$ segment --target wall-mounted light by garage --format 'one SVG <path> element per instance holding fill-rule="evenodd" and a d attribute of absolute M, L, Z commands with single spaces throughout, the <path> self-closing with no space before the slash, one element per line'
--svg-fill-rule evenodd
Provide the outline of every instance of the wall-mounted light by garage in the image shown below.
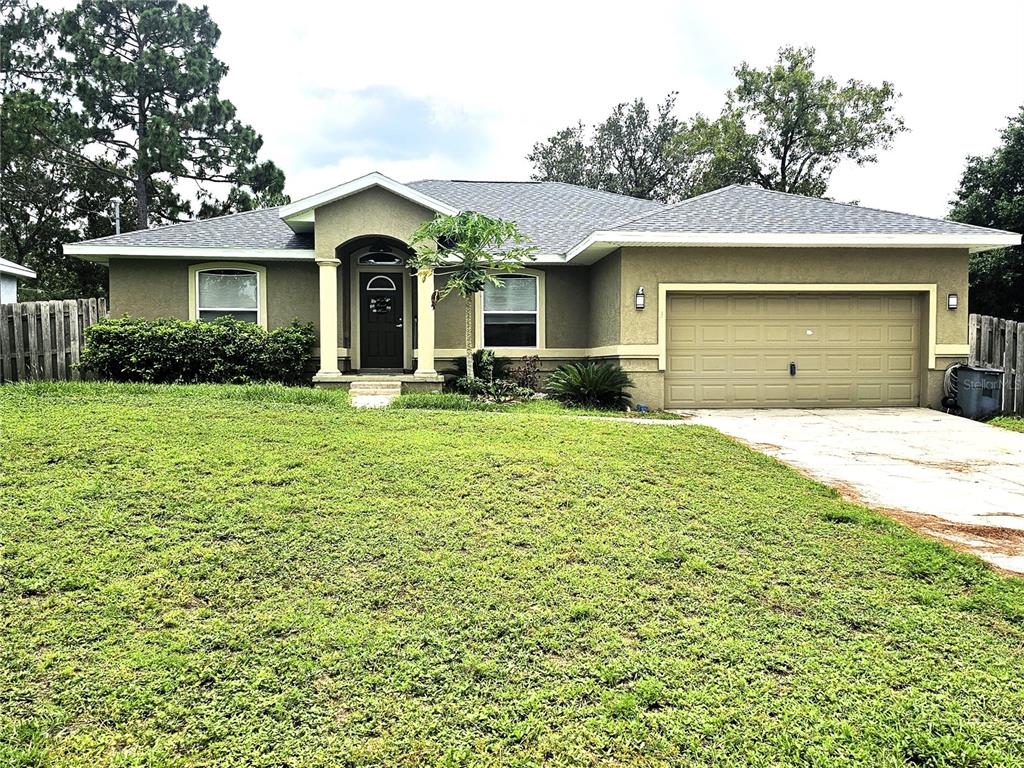
<path fill-rule="evenodd" d="M 951 293 L 947 295 L 947 308 L 952 311 L 958 309 L 958 295 L 955 293 Z"/>
<path fill-rule="evenodd" d="M 644 310 L 646 301 L 645 291 L 643 287 L 639 287 L 636 292 L 635 297 L 635 309 L 639 311 Z"/>

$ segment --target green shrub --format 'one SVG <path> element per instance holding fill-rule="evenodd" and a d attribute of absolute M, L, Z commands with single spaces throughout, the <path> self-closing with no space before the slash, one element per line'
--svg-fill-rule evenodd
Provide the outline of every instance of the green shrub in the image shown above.
<path fill-rule="evenodd" d="M 82 369 L 102 379 L 118 382 L 171 383 L 229 383 L 274 382 L 285 384 L 308 383 L 308 368 L 316 338 L 311 325 L 296 323 L 268 332 L 254 324 L 224 317 L 213 322 L 187 321 L 169 318 L 150 321 L 127 317 L 103 320 L 85 329 L 86 344 L 81 357 Z"/>
<path fill-rule="evenodd" d="M 624 410 L 630 405 L 631 397 L 624 389 L 635 386 L 626 373 L 618 366 L 608 363 L 583 362 L 562 364 L 547 379 L 547 390 L 552 398 L 569 405 Z"/>
<path fill-rule="evenodd" d="M 390 405 L 391 408 L 402 409 L 431 409 L 469 411 L 487 411 L 497 409 L 493 404 L 478 400 L 462 394 L 414 393 L 398 396 Z"/>
<path fill-rule="evenodd" d="M 487 380 L 505 378 L 511 361 L 504 357 L 498 357 L 491 349 L 477 349 L 473 354 L 475 377 Z M 454 360 L 454 370 L 460 380 L 466 377 L 466 368 L 464 356 Z"/>
<path fill-rule="evenodd" d="M 538 355 L 522 357 L 519 364 L 508 369 L 508 378 L 520 387 L 534 392 L 540 390 L 540 359 Z"/>

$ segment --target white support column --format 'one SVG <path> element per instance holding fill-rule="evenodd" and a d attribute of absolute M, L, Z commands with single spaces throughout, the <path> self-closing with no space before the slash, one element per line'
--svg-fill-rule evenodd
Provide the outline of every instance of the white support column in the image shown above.
<path fill-rule="evenodd" d="M 432 269 L 422 269 L 417 274 L 418 279 L 417 292 L 417 365 L 414 375 L 419 376 L 437 377 L 437 373 L 434 367 L 435 337 L 435 311 L 432 305 L 432 297 L 434 290 L 434 274 Z"/>
<path fill-rule="evenodd" d="M 318 259 L 316 261 L 319 268 L 319 293 L 320 367 L 316 377 L 318 378 L 340 374 L 338 364 L 338 299 L 337 292 L 339 259 Z"/>

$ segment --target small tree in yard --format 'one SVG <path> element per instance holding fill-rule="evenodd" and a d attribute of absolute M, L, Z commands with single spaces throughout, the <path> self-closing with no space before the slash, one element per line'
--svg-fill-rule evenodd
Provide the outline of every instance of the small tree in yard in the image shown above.
<path fill-rule="evenodd" d="M 431 296 L 433 307 L 453 292 L 457 292 L 465 302 L 465 314 L 466 377 L 474 379 L 472 327 L 474 297 L 489 283 L 499 287 L 504 284 L 495 272 L 512 272 L 521 268 L 526 261 L 533 259 L 537 247 L 526 245 L 527 236 L 521 232 L 515 222 L 490 217 L 471 211 L 465 211 L 453 216 L 439 215 L 418 227 L 410 242 L 416 254 L 407 261 L 408 266 L 421 274 L 433 269 L 435 276 L 448 278 L 445 284 Z"/>

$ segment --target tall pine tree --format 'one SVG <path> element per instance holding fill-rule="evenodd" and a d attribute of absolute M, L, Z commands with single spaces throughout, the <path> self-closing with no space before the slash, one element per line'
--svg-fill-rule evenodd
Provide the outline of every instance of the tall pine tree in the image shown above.
<path fill-rule="evenodd" d="M 272 162 L 256 163 L 263 138 L 237 118 L 234 105 L 219 96 L 220 83 L 229 68 L 213 54 L 221 32 L 204 7 L 193 8 L 176 0 L 83 0 L 76 8 L 60 15 L 58 43 L 70 57 L 64 68 L 66 82 L 81 104 L 81 116 L 91 141 L 103 147 L 113 164 L 130 170 L 138 228 L 148 227 L 152 214 L 171 221 L 190 211 L 189 203 L 163 188 L 162 210 L 154 211 L 151 203 L 161 181 L 171 185 L 185 178 L 199 182 L 202 197 L 212 198 L 207 182 L 224 182 L 253 190 L 233 195 L 236 208 L 283 201 L 284 176 Z M 217 212 L 224 212 L 225 206 L 217 205 Z"/>

